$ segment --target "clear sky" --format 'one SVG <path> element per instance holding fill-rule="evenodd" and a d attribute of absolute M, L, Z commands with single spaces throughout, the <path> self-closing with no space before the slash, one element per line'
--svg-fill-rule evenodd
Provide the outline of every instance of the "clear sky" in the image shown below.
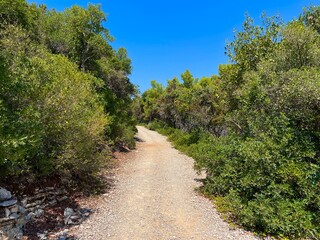
<path fill-rule="evenodd" d="M 133 71 L 130 78 L 133 83 L 139 86 L 141 93 L 150 87 L 150 81 L 154 79 L 164 84 L 169 79 L 178 76 L 188 68 L 195 77 L 210 76 L 217 73 L 219 64 L 229 62 L 223 51 L 227 39 L 232 41 L 234 28 L 240 30 L 246 12 L 258 22 L 260 15 L 264 11 L 269 15 L 280 15 L 285 21 L 289 21 L 299 16 L 304 6 L 319 5 L 320 0 L 234 0 L 221 0 L 217 1 L 211 0 L 153 0 L 55 0 L 28 0 L 29 2 L 42 3 L 51 8 L 62 10 L 75 4 L 86 7 L 88 2 L 101 4 L 103 11 L 107 13 L 108 19 L 105 25 L 116 39 L 111 45 L 116 48 L 123 47 L 127 49 L 133 64 Z"/>

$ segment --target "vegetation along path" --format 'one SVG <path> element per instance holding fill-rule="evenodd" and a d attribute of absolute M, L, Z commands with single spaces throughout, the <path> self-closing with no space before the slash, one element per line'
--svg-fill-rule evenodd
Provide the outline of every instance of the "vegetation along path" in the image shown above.
<path fill-rule="evenodd" d="M 192 239 L 256 239 L 252 234 L 241 230 L 232 230 L 227 223 L 223 221 L 209 200 L 198 195 L 194 190 L 199 184 L 199 176 L 194 172 L 192 159 L 180 153 L 167 142 L 166 137 L 142 127 L 138 127 L 139 132 L 137 136 L 139 140 L 136 151 L 131 159 L 122 164 L 115 189 L 99 207 L 97 212 L 87 221 L 75 231 L 80 239 L 153 239 L 181 239 L 185 240 Z"/>

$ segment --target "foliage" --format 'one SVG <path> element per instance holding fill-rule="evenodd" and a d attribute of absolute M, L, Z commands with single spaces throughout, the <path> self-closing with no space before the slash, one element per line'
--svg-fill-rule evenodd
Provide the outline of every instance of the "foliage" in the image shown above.
<path fill-rule="evenodd" d="M 311 6 L 307 8 L 304 8 L 303 13 L 300 15 L 299 20 L 305 24 L 306 26 L 311 27 L 317 31 L 319 34 L 320 28 L 320 22 L 319 18 L 320 14 L 320 7 L 318 6 Z"/>
<path fill-rule="evenodd" d="M 30 174 L 47 177 L 53 174 L 70 177 L 77 180 L 87 181 L 89 176 L 94 176 L 106 162 L 110 153 L 110 148 L 116 145 L 127 145 L 134 148 L 135 121 L 130 110 L 131 100 L 136 91 L 134 86 L 130 83 L 128 76 L 131 71 L 131 61 L 128 57 L 125 49 L 113 50 L 109 43 L 112 38 L 103 24 L 106 18 L 99 5 L 88 5 L 87 9 L 78 6 L 74 6 L 62 12 L 47 9 L 45 5 L 30 5 L 24 0 L 12 1 L 0 0 L 0 118 L 0 177 L 2 181 L 8 177 Z"/>
<path fill-rule="evenodd" d="M 87 10 L 78 6 L 73 6 L 67 9 L 63 12 L 57 12 L 54 10 L 42 10 L 37 20 L 37 24 L 40 32 L 37 37 L 38 41 L 47 47 L 52 53 L 64 55 L 78 66 L 79 70 L 90 73 L 100 80 L 96 87 L 96 91 L 100 94 L 103 99 L 105 113 L 109 115 L 112 119 L 111 125 L 105 130 L 105 138 L 109 143 L 113 142 L 116 145 L 124 145 L 128 144 L 132 147 L 134 147 L 133 137 L 135 132 L 135 122 L 132 116 L 130 107 L 132 100 L 132 96 L 136 94 L 136 89 L 130 82 L 128 76 L 131 72 L 131 61 L 128 57 L 126 49 L 121 48 L 116 51 L 108 43 L 114 39 L 110 35 L 108 30 L 103 26 L 106 16 L 101 10 L 100 5 L 93 5 L 89 4 Z"/>
<path fill-rule="evenodd" d="M 320 63 L 319 7 L 311 7 L 304 10 L 299 20 L 284 24 L 277 18 L 263 18 L 264 26 L 255 26 L 253 20 L 247 15 L 242 32 L 237 32 L 233 41 L 226 46 L 232 64 L 219 66 L 219 75 L 210 78 L 194 79 L 189 71 L 182 74 L 182 83 L 177 79 L 170 80 L 165 87 L 148 89 L 137 102 L 140 118 L 146 121 L 154 121 L 148 125 L 167 135 L 177 148 L 187 153 L 195 159 L 195 169 L 208 173 L 203 188 L 206 194 L 214 196 L 221 209 L 229 212 L 228 216 L 240 225 L 263 234 L 270 234 L 280 237 L 320 239 L 320 119 Z M 154 81 L 153 86 L 158 86 Z"/>
<path fill-rule="evenodd" d="M 108 121 L 98 96 L 94 91 L 93 84 L 98 80 L 90 75 L 78 71 L 76 66 L 60 55 L 53 55 L 31 43 L 26 33 L 21 28 L 9 27 L 1 41 L 1 55 L 5 60 L 3 64 L 6 74 L 1 81 L 2 85 L 2 102 L 6 109 L 4 116 L 8 119 L 2 124 L 3 142 L 6 154 L 1 154 L 2 163 L 10 173 L 19 173 L 29 169 L 42 174 L 48 174 L 57 169 L 66 169 L 78 175 L 83 171 L 91 173 L 99 167 L 99 152 L 97 147 L 102 143 L 102 136 L 104 128 Z M 20 38 L 19 45 L 15 43 Z"/>
<path fill-rule="evenodd" d="M 5 0 L 1 0 L 0 3 L 0 29 L 4 29 L 6 26 L 11 25 L 20 25 L 25 28 L 29 30 L 31 30 L 34 25 L 34 20 L 36 17 L 36 7 L 33 5 L 28 5 L 26 1 L 22 0 L 9 1 Z"/>

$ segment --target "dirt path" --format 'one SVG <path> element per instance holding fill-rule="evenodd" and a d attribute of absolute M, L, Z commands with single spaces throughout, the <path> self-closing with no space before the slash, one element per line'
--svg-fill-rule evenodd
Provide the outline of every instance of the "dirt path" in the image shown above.
<path fill-rule="evenodd" d="M 101 204 L 95 214 L 87 221 L 74 231 L 81 239 L 112 239 L 123 240 L 127 239 L 160 240 L 180 239 L 184 240 L 195 239 L 256 239 L 253 235 L 242 230 L 230 230 L 228 224 L 224 222 L 208 200 L 198 195 L 193 189 L 199 185 L 195 179 L 199 178 L 193 170 L 193 160 L 177 151 L 167 142 L 166 138 L 155 132 L 142 127 L 138 127 L 139 132 L 137 136 L 142 141 L 137 144 L 137 149 L 130 160 L 126 161 L 122 166 L 115 189 Z"/>

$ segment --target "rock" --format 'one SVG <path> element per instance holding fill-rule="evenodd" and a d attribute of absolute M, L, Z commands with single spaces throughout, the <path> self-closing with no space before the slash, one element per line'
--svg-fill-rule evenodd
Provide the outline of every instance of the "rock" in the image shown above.
<path fill-rule="evenodd" d="M 9 239 L 21 239 L 23 235 L 22 229 L 20 228 L 15 228 L 11 229 L 11 230 L 8 236 L 9 236 Z"/>
<path fill-rule="evenodd" d="M 0 202 L 0 207 L 6 207 L 11 206 L 17 203 L 17 200 L 13 199 L 12 200 L 8 200 L 6 201 Z"/>
<path fill-rule="evenodd" d="M 25 207 L 26 207 L 28 200 L 29 199 L 25 198 L 21 201 L 22 206 Z"/>
<path fill-rule="evenodd" d="M 26 210 L 24 207 L 20 206 L 18 206 L 18 212 L 22 214 L 23 214 L 27 211 Z"/>
<path fill-rule="evenodd" d="M 8 217 L 10 216 L 11 212 L 8 208 L 5 208 L 5 216 Z"/>
<path fill-rule="evenodd" d="M 12 196 L 11 192 L 3 188 L 0 188 L 0 201 L 3 201 L 8 200 L 12 198 Z"/>
<path fill-rule="evenodd" d="M 9 208 L 11 213 L 17 213 L 18 211 L 18 206 L 17 205 L 13 205 L 13 206 Z"/>
<path fill-rule="evenodd" d="M 88 208 L 82 208 L 78 211 L 81 213 L 86 213 L 87 212 L 92 213 L 92 210 Z"/>
<path fill-rule="evenodd" d="M 63 196 L 59 198 L 56 199 L 60 202 L 63 201 L 69 198 L 67 196 Z"/>
<path fill-rule="evenodd" d="M 55 234 L 55 240 L 59 240 L 60 238 L 60 240 L 69 239 L 68 236 L 68 229 L 66 229 L 64 230 L 59 232 Z"/>
<path fill-rule="evenodd" d="M 68 225 L 76 225 L 75 221 L 74 223 L 70 218 L 68 218 L 65 220 L 65 224 Z"/>
<path fill-rule="evenodd" d="M 69 217 L 71 218 L 69 219 L 77 221 L 82 218 L 80 217 L 82 216 L 77 215 L 73 215 Z"/>
<path fill-rule="evenodd" d="M 57 204 L 57 200 L 55 199 L 53 199 L 53 200 L 49 202 L 49 205 L 53 206 Z"/>
<path fill-rule="evenodd" d="M 11 219 L 18 219 L 19 217 L 20 216 L 16 213 L 12 213 L 10 216 Z"/>
<path fill-rule="evenodd" d="M 46 234 L 42 233 L 37 233 L 37 237 L 41 240 L 46 240 L 47 238 Z"/>
<path fill-rule="evenodd" d="M 92 212 L 91 210 L 86 208 L 83 208 L 79 210 L 78 213 L 79 213 L 81 217 L 85 219 L 89 217 Z"/>
<path fill-rule="evenodd" d="M 35 214 L 35 217 L 38 218 L 42 216 L 43 214 L 44 216 L 44 210 L 42 209 L 37 209 L 34 214 Z"/>
<path fill-rule="evenodd" d="M 71 208 L 66 208 L 64 211 L 64 216 L 66 217 L 70 217 L 73 213 L 74 215 L 74 210 Z"/>
<path fill-rule="evenodd" d="M 25 220 L 28 221 L 29 221 L 33 219 L 34 219 L 35 215 L 35 213 L 31 212 L 29 214 L 25 216 Z"/>
<path fill-rule="evenodd" d="M 38 200 L 42 201 L 48 197 L 48 193 L 44 192 L 42 193 L 37 193 L 32 196 L 33 197 L 28 197 L 28 201 L 33 202 L 37 201 Z"/>
<path fill-rule="evenodd" d="M 15 224 L 15 220 L 9 217 L 8 218 L 4 218 L 0 219 L 0 226 L 4 226 L 13 224 L 14 222 Z"/>
<path fill-rule="evenodd" d="M 90 213 L 88 212 L 86 212 L 81 215 L 85 218 L 88 218 L 90 215 Z"/>
<path fill-rule="evenodd" d="M 56 189 L 53 187 L 46 187 L 45 190 L 47 192 L 54 191 Z"/>
<path fill-rule="evenodd" d="M 72 225 L 70 224 L 74 224 L 72 220 L 73 219 L 70 219 L 73 214 L 74 214 L 74 210 L 71 208 L 66 208 L 64 211 L 64 215 L 65 219 L 64 220 L 65 224 Z"/>
<path fill-rule="evenodd" d="M 19 217 L 16 221 L 16 225 L 18 226 L 19 224 L 22 228 L 24 226 L 26 222 L 24 216 L 19 216 Z"/>
<path fill-rule="evenodd" d="M 42 200 L 37 200 L 30 203 L 25 206 L 25 208 L 30 209 L 37 206 L 42 204 L 43 203 L 45 199 L 40 199 Z"/>

